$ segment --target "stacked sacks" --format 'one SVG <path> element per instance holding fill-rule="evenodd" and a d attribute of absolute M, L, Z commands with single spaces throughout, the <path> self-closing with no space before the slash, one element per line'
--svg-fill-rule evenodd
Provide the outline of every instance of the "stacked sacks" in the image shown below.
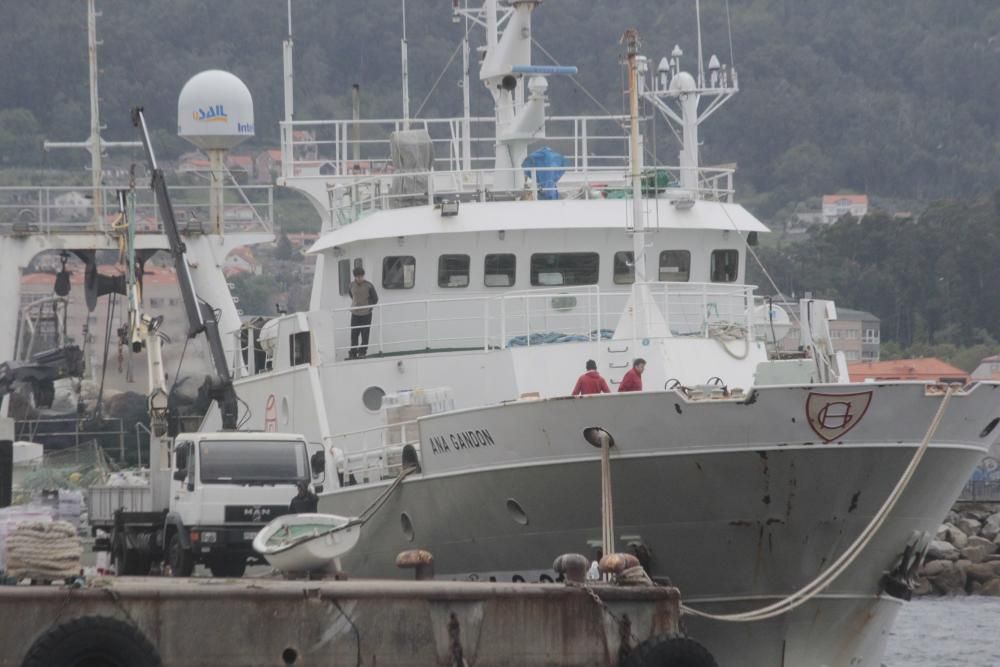
<path fill-rule="evenodd" d="M 916 594 L 959 595 L 974 594 L 1000 596 L 1000 513 L 999 508 L 982 505 L 960 509 L 949 513 L 946 522 L 940 526 L 928 549 L 926 560 L 917 582 Z"/>
<path fill-rule="evenodd" d="M 46 581 L 69 579 L 79 576 L 81 569 L 82 546 L 76 529 L 71 523 L 64 521 L 28 521 L 20 523 L 6 538 L 6 563 L 8 575 L 18 580 L 27 579 Z"/>

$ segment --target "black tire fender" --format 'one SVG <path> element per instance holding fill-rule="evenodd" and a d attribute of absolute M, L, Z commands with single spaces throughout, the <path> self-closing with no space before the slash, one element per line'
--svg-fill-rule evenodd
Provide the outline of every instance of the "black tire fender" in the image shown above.
<path fill-rule="evenodd" d="M 58 624 L 48 629 L 33 643 L 24 660 L 21 667 L 76 667 L 99 664 L 109 667 L 162 667 L 162 661 L 156 648 L 140 630 L 133 625 L 113 618 L 101 616 L 85 616 Z"/>
<path fill-rule="evenodd" d="M 695 640 L 684 637 L 654 637 L 640 644 L 626 656 L 619 667 L 718 667 L 716 660 L 707 649 Z"/>

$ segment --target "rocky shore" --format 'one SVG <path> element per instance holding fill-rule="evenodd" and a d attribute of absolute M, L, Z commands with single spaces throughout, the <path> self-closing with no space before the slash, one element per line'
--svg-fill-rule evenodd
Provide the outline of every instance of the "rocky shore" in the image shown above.
<path fill-rule="evenodd" d="M 930 544 L 925 562 L 918 579 L 914 595 L 977 595 L 1000 596 L 1000 505 L 993 504 L 957 505 L 938 529 L 934 541 Z"/>

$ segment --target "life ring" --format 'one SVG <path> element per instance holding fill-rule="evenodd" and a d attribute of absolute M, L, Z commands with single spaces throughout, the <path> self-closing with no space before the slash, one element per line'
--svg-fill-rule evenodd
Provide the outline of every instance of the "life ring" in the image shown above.
<path fill-rule="evenodd" d="M 162 667 L 162 661 L 157 650 L 141 631 L 135 626 L 113 618 L 101 616 L 84 616 L 53 626 L 46 631 L 32 644 L 21 667 L 81 667 L 88 665 L 100 664 L 109 667 Z"/>
<path fill-rule="evenodd" d="M 718 667 L 716 660 L 706 648 L 694 640 L 684 637 L 655 637 L 640 644 L 628 654 L 622 662 L 620 667 Z"/>

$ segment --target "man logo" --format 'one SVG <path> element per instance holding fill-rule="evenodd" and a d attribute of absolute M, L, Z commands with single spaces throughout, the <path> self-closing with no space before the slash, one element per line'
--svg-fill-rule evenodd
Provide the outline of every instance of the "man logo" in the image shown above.
<path fill-rule="evenodd" d="M 845 435 L 859 423 L 865 414 L 870 404 L 873 391 L 851 394 L 828 394 L 816 392 L 809 392 L 806 404 L 806 413 L 810 427 L 823 441 L 828 443 Z"/>

